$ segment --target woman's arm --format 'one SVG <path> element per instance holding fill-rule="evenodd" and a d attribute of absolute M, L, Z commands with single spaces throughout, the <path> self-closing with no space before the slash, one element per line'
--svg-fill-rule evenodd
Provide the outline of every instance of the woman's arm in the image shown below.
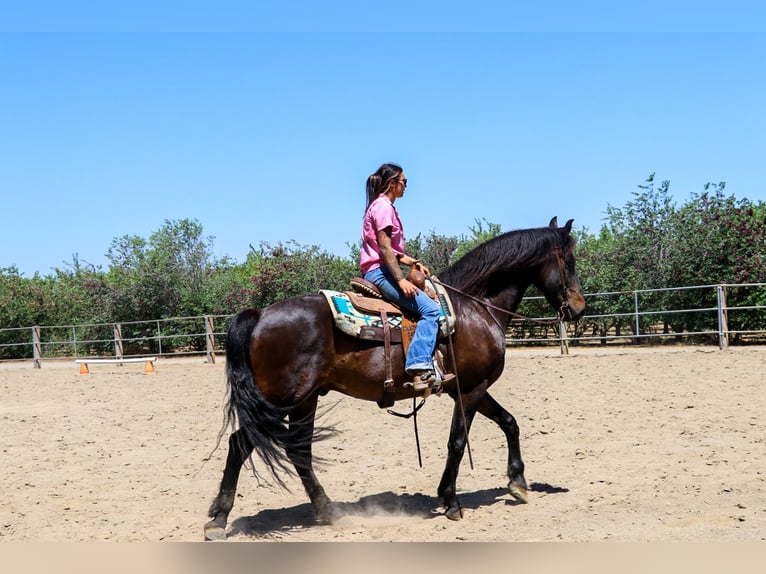
<path fill-rule="evenodd" d="M 405 278 L 403 272 L 399 266 L 400 260 L 403 265 L 419 265 L 418 261 L 406 255 L 398 259 L 391 245 L 391 227 L 387 227 L 377 232 L 377 239 L 379 248 L 384 261 L 398 285 L 406 297 L 411 298 L 417 294 L 417 287 Z"/>

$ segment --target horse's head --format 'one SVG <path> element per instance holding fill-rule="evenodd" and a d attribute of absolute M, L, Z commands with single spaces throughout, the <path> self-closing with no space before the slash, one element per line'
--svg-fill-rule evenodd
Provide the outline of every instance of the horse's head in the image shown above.
<path fill-rule="evenodd" d="M 558 237 L 551 255 L 542 266 L 535 284 L 554 308 L 559 310 L 562 318 L 568 321 L 577 321 L 584 313 L 586 304 L 575 266 L 574 248 L 575 241 L 571 234 L 573 220 L 569 220 L 564 227 L 559 227 L 555 216 L 551 221 L 549 226 L 556 231 Z"/>

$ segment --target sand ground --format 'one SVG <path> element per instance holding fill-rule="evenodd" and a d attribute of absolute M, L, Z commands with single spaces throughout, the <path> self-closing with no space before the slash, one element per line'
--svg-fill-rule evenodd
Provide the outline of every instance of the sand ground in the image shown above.
<path fill-rule="evenodd" d="M 465 518 L 457 523 L 445 519 L 437 505 L 436 490 L 444 464 L 452 401 L 447 397 L 430 397 L 418 416 L 422 461 L 419 467 L 412 421 L 392 417 L 376 405 L 331 394 L 321 404 L 339 401 L 332 416 L 342 433 L 315 448 L 328 461 L 317 476 L 346 515 L 333 526 L 317 526 L 299 480 L 288 478 L 289 492 L 242 471 L 237 499 L 229 521 L 229 540 L 290 541 L 763 541 L 766 537 L 766 375 L 766 348 L 664 348 L 572 349 L 568 357 L 556 350 L 508 350 L 504 375 L 492 388 L 492 395 L 518 419 L 530 493 L 529 505 L 514 504 L 505 489 L 506 441 L 495 424 L 478 416 L 471 434 L 472 469 L 466 456 L 457 481 Z M 155 373 L 145 374 L 141 365 L 93 365 L 89 375 L 80 375 L 73 362 L 47 363 L 37 371 L 28 364 L 0 364 L 1 483 L 4 491 L 0 517 L 0 541 L 200 541 L 208 507 L 217 490 L 224 464 L 225 444 L 208 459 L 221 426 L 224 391 L 223 359 L 212 365 L 199 359 L 158 361 Z M 410 402 L 396 405 L 406 412 Z"/>

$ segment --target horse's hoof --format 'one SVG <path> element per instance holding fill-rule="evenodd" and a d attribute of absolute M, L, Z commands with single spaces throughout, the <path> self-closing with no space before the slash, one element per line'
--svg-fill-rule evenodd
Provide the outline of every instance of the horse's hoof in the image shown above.
<path fill-rule="evenodd" d="M 226 533 L 225 528 L 219 525 L 211 524 L 207 524 L 204 529 L 205 541 L 213 541 L 226 540 Z"/>
<path fill-rule="evenodd" d="M 520 485 L 509 482 L 508 487 L 509 492 L 512 498 L 516 501 L 524 504 L 528 504 L 528 493 L 527 488 Z"/>
<path fill-rule="evenodd" d="M 459 507 L 455 507 L 449 508 L 445 511 L 445 516 L 449 519 L 453 521 L 460 521 L 463 517 L 463 510 Z"/>
<path fill-rule="evenodd" d="M 332 525 L 340 516 L 332 503 L 327 503 L 315 512 L 317 522 L 321 525 Z"/>

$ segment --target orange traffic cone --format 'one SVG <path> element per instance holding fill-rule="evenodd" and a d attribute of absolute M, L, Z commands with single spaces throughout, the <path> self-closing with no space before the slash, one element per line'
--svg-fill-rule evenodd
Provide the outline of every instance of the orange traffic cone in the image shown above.
<path fill-rule="evenodd" d="M 152 361 L 145 361 L 145 364 L 144 373 L 153 373 L 155 372 Z"/>
<path fill-rule="evenodd" d="M 82 362 L 84 363 L 80 363 L 79 375 L 80 374 L 89 374 L 89 370 L 87 364 L 87 363 Z"/>

